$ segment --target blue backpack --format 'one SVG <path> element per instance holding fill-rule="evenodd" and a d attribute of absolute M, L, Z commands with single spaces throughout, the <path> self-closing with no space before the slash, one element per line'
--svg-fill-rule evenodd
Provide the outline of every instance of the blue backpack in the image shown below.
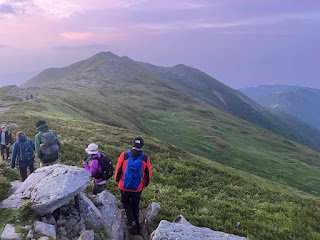
<path fill-rule="evenodd" d="M 133 158 L 130 151 L 126 152 L 128 153 L 129 157 L 127 161 L 127 165 L 123 181 L 123 185 L 124 189 L 133 190 L 137 190 L 140 184 L 142 176 L 142 168 L 143 164 L 142 163 L 142 159 L 145 155 L 143 152 L 142 155 L 137 158 Z"/>
<path fill-rule="evenodd" d="M 27 162 L 32 161 L 33 161 L 35 157 L 34 154 L 33 148 L 30 141 L 28 139 L 27 141 L 21 142 L 19 143 L 20 157 L 19 161 Z"/>

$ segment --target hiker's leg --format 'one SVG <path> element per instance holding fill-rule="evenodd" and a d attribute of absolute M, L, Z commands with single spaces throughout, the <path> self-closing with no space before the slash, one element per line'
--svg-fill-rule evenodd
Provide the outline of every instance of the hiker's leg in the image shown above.
<path fill-rule="evenodd" d="M 10 155 L 10 147 L 6 147 L 6 156 L 7 160 L 11 158 L 9 157 Z"/>
<path fill-rule="evenodd" d="M 30 167 L 29 165 L 30 174 L 34 172 L 35 168 L 34 170 L 34 165 L 33 163 Z"/>
<path fill-rule="evenodd" d="M 101 185 L 97 184 L 96 187 L 97 185 L 96 190 L 97 188 L 97 194 L 102 192 L 103 190 L 104 192 L 104 185 L 100 184 Z"/>
<path fill-rule="evenodd" d="M 25 180 L 27 177 L 27 167 L 20 167 L 19 169 L 22 180 L 22 181 L 26 181 Z"/>
<path fill-rule="evenodd" d="M 133 215 L 136 222 L 138 226 L 138 231 L 140 227 L 139 220 L 139 204 L 142 191 L 140 192 L 132 192 L 131 195 L 131 206 L 133 211 Z"/>
<path fill-rule="evenodd" d="M 97 195 L 98 191 L 97 193 L 97 186 L 98 185 L 94 184 L 92 189 L 92 193 L 93 195 Z"/>
<path fill-rule="evenodd" d="M 2 160 L 5 160 L 4 156 L 5 152 L 4 154 L 5 150 L 5 145 L 1 145 L 1 154 Z"/>
<path fill-rule="evenodd" d="M 123 204 L 123 206 L 125 210 L 127 217 L 129 225 L 131 226 L 132 222 L 135 221 L 133 214 L 133 213 L 130 201 L 130 192 L 122 191 L 121 189 L 120 193 L 121 191 L 121 201 Z"/>

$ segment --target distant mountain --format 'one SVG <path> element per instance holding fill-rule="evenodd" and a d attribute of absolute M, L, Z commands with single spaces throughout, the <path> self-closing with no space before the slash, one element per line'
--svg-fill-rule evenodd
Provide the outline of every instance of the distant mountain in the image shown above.
<path fill-rule="evenodd" d="M 34 71 L 32 72 L 23 72 L 8 74 L 0 74 L 0 88 L 1 86 L 10 85 L 18 85 L 18 86 L 24 83 L 31 78 L 37 75 L 40 71 Z"/>
<path fill-rule="evenodd" d="M 239 90 L 254 100 L 262 106 L 263 106 L 279 115 L 280 112 L 284 112 L 304 121 L 320 131 L 320 89 L 315 89 L 297 86 L 275 85 L 269 86 L 260 86 L 256 88 L 245 88 Z"/>

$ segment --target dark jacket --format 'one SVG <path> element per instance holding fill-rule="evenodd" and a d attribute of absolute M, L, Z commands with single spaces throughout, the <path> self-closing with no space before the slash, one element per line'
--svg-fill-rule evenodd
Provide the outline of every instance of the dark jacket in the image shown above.
<path fill-rule="evenodd" d="M 58 159 L 59 158 L 59 154 L 57 152 L 56 154 L 44 155 L 41 150 L 41 134 L 44 133 L 49 132 L 49 129 L 47 125 L 45 124 L 41 125 L 36 129 L 40 132 L 36 135 L 35 140 L 35 149 L 37 154 L 40 159 L 40 161 L 45 163 L 54 161 Z M 60 145 L 59 138 L 57 143 L 59 147 L 59 149 L 61 148 Z"/>
<path fill-rule="evenodd" d="M 5 141 L 7 146 L 10 142 L 11 145 L 12 141 L 12 135 L 10 131 L 6 131 L 5 134 Z M 0 142 L 1 144 L 2 136 L 2 130 L 0 133 Z"/>
<path fill-rule="evenodd" d="M 118 186 L 120 190 L 122 190 L 132 192 L 139 192 L 149 185 L 151 178 L 152 173 L 151 168 L 150 158 L 146 155 L 143 156 L 142 161 L 142 170 L 143 176 L 139 186 L 137 190 L 132 190 L 124 189 L 123 185 L 123 181 L 125 173 L 127 167 L 127 163 L 129 158 L 129 154 L 127 152 L 123 152 L 120 156 L 117 165 L 115 173 L 115 179 L 118 183 Z M 138 150 L 134 149 L 130 151 L 133 158 L 137 158 L 141 156 L 143 152 Z"/>
<path fill-rule="evenodd" d="M 34 164 L 34 159 L 29 161 L 21 161 L 20 150 L 20 144 L 24 142 L 29 141 L 31 144 L 33 150 L 35 150 L 35 145 L 33 141 L 27 139 L 26 136 L 22 136 L 20 137 L 19 137 L 17 142 L 14 143 L 12 152 L 11 167 L 12 169 L 13 167 L 14 169 L 16 160 L 18 161 L 19 165 L 19 167 L 26 167 L 30 166 Z"/>

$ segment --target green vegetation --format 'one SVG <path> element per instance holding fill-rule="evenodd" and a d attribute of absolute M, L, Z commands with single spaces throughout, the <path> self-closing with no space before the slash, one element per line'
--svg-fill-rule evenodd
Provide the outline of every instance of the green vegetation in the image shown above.
<path fill-rule="evenodd" d="M 159 218 L 171 221 L 177 215 L 181 213 L 193 224 L 243 236 L 247 236 L 251 239 L 320 239 L 320 230 L 319 226 L 320 216 L 320 199 L 285 186 L 217 163 L 191 154 L 171 145 L 145 135 L 141 135 L 146 139 L 145 151 L 151 158 L 153 170 L 152 184 L 143 193 L 141 207 L 145 207 L 153 201 L 161 203 L 162 209 Z M 40 99 L 35 102 L 24 103 L 10 109 L 6 114 L 1 116 L 4 123 L 13 120 L 21 127 L 13 132 L 24 129 L 29 137 L 36 135 L 35 122 L 40 118 L 45 119 L 51 128 L 57 131 L 62 143 L 61 159 L 63 163 L 81 167 L 84 150 L 88 143 L 95 142 L 100 146 L 101 150 L 109 155 L 113 160 L 115 165 L 120 153 L 129 148 L 132 140 L 138 133 L 85 120 L 75 120 L 71 111 L 69 118 L 65 112 L 51 112 L 52 108 L 36 108 L 35 104 L 41 106 Z M 16 217 L 20 211 L 13 211 L 1 210 L 1 230 L 7 221 L 15 222 L 19 220 L 27 223 L 31 217 Z M 115 182 L 112 178 L 105 187 L 119 198 L 119 193 Z M 232 146 L 223 149 L 227 150 L 234 148 L 234 142 L 221 137 Z M 291 142 L 282 144 L 293 147 Z M 8 166 L 1 164 L 1 171 Z M 235 227 L 237 222 L 241 223 L 240 228 Z M 245 127 L 240 131 L 249 131 Z M 212 141 L 216 149 L 220 148 Z M 14 178 L 11 173 L 10 180 Z"/>

